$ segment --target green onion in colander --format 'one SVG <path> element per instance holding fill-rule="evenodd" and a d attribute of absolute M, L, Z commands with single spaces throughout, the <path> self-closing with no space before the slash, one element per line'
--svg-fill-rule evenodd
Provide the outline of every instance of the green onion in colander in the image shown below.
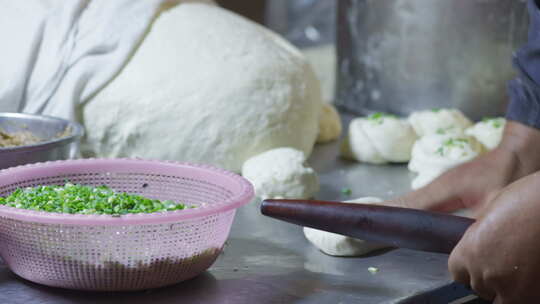
<path fill-rule="evenodd" d="M 75 214 L 105 214 L 117 216 L 126 214 L 164 212 L 190 208 L 184 204 L 178 203 L 168 200 L 162 201 L 148 198 L 138 195 L 115 191 L 106 186 L 102 186 L 94 187 L 67 183 L 63 186 L 56 186 L 56 185 L 21 188 L 17 189 L 7 197 L 0 197 L 0 204 L 12 207 L 40 211 Z"/>

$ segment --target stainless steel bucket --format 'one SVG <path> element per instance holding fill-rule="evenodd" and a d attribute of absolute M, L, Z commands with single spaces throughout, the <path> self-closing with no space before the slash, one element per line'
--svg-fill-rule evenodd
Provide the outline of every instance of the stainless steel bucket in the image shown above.
<path fill-rule="evenodd" d="M 525 0 L 339 0 L 338 5 L 337 49 L 338 53 L 337 105 L 356 114 L 364 114 L 375 111 L 384 111 L 404 115 L 419 109 L 446 107 L 457 107 L 474 119 L 503 114 L 507 101 L 506 86 L 514 74 L 511 64 L 512 53 L 526 40 L 528 18 Z"/>

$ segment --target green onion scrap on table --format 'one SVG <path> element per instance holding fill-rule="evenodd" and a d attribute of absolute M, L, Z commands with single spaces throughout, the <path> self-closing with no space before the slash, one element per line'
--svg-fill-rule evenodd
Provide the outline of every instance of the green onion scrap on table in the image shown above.
<path fill-rule="evenodd" d="M 349 196 L 352 194 L 352 190 L 349 188 L 342 188 L 341 193 L 342 191 L 342 194 Z"/>
<path fill-rule="evenodd" d="M 18 189 L 6 197 L 0 197 L 0 204 L 6 206 L 39 211 L 74 214 L 103 214 L 117 216 L 128 214 L 163 212 L 168 211 L 181 210 L 195 207 L 167 200 L 161 201 L 159 200 L 146 198 L 142 196 L 133 194 L 115 192 L 115 191 L 106 186 L 102 186 L 94 187 L 67 183 L 63 186 L 55 186 L 57 185 L 31 187 Z"/>

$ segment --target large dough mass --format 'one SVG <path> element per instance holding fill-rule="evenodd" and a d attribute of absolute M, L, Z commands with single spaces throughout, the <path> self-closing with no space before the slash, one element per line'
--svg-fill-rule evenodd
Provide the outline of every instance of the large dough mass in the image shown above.
<path fill-rule="evenodd" d="M 389 246 L 376 243 L 368 242 L 334 233 L 328 232 L 306 227 L 304 227 L 304 233 L 306 237 L 313 245 L 326 254 L 334 256 L 360 256 L 376 250 L 384 248 Z M 374 204 L 382 202 L 381 198 L 370 197 L 366 197 L 348 201 L 348 203 L 367 203 Z"/>
<path fill-rule="evenodd" d="M 111 157 L 139 157 L 208 163 L 239 172 L 244 161 L 253 156 L 274 148 L 285 146 L 296 148 L 309 155 L 317 138 L 321 99 L 318 81 L 304 57 L 286 41 L 258 25 L 221 8 L 199 3 L 183 3 L 161 13 L 154 22 L 149 32 L 123 70 L 82 109 L 82 119 L 86 127 L 87 134 L 83 144 L 83 155 L 88 156 Z"/>

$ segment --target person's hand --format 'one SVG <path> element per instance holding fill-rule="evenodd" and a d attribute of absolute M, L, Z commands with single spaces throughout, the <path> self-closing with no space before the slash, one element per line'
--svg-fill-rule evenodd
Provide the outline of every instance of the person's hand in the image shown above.
<path fill-rule="evenodd" d="M 512 182 L 533 172 L 540 170 L 540 131 L 516 122 L 508 121 L 504 133 L 503 139 L 497 148 L 471 161 L 450 170 L 439 177 L 427 186 L 390 201 L 386 204 L 405 207 L 443 212 L 451 212 L 466 208 L 479 208 L 489 202 L 498 191 Z"/>
<path fill-rule="evenodd" d="M 467 231 L 462 239 L 453 251 L 449 260 L 449 269 L 456 281 L 470 286 L 482 297 L 489 300 L 495 299 L 495 304 L 540 303 L 540 173 L 535 173 L 508 186 L 500 192 L 486 208 L 482 210 L 477 220 Z"/>

